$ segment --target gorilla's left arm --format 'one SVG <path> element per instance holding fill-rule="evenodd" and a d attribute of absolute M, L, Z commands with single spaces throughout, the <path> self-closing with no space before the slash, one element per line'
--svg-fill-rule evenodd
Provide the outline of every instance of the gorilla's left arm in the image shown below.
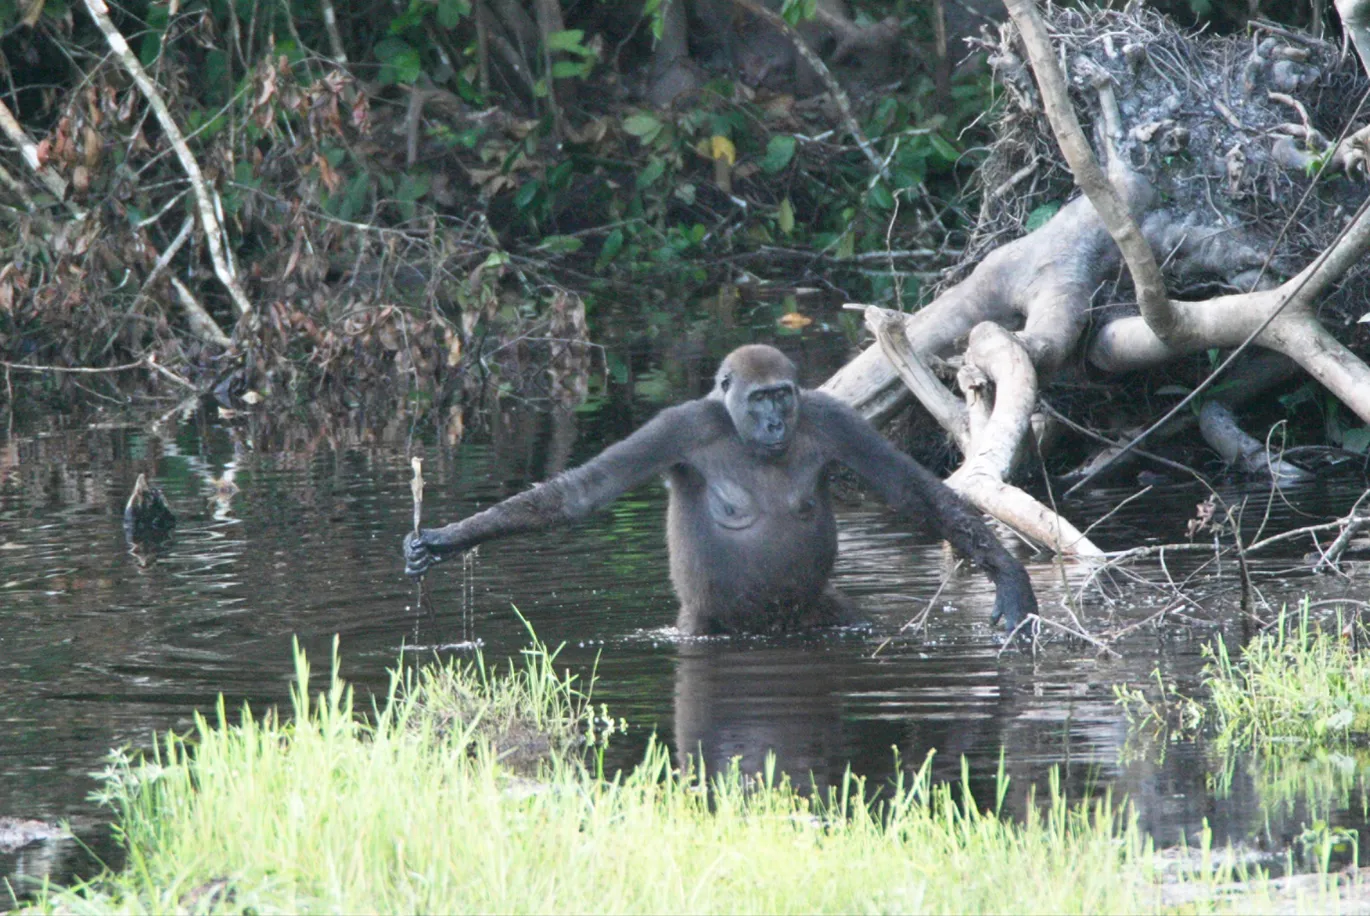
<path fill-rule="evenodd" d="M 1006 550 L 978 513 L 926 468 L 896 448 L 854 410 L 832 398 L 816 392 L 804 392 L 801 432 L 816 437 L 833 459 L 851 470 L 876 489 L 891 508 L 910 515 L 923 515 L 931 520 L 937 533 L 989 575 L 997 587 L 992 622 L 1002 621 L 1010 632 L 1028 615 L 1037 613 L 1036 599 L 1024 566 Z"/>

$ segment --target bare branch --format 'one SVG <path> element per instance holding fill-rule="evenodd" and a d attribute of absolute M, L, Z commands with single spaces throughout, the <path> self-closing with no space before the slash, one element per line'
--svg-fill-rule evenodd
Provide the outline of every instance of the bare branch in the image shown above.
<path fill-rule="evenodd" d="M 135 82 L 153 110 L 189 180 L 195 195 L 198 212 L 216 275 L 227 291 L 240 316 L 252 315 L 253 308 L 240 286 L 225 248 L 225 234 L 217 215 L 213 198 L 199 166 L 159 91 L 111 20 L 104 0 L 84 0 L 85 7 L 113 51 Z"/>

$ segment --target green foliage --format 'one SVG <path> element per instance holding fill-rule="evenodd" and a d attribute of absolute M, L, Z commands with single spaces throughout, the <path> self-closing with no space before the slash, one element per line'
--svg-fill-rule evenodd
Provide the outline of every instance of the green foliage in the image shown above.
<path fill-rule="evenodd" d="M 1209 696 L 1206 704 L 1180 693 L 1174 686 L 1165 684 L 1157 671 L 1160 699 L 1150 701 L 1141 690 L 1121 688 L 1114 692 L 1137 724 L 1154 726 L 1160 731 L 1192 732 L 1211 723 L 1220 749 L 1255 748 L 1262 751 L 1314 745 L 1342 747 L 1370 736 L 1370 660 L 1356 645 L 1366 635 L 1356 621 L 1314 618 L 1306 603 L 1295 615 L 1283 611 L 1269 628 L 1250 641 L 1235 659 L 1221 636 L 1203 650 L 1209 660 L 1204 670 L 1204 686 Z"/>
<path fill-rule="evenodd" d="M 797 146 L 797 140 L 793 135 L 778 134 L 771 137 L 767 143 L 765 156 L 760 163 L 762 170 L 769 174 L 775 174 L 784 170 L 793 160 Z"/>
<path fill-rule="evenodd" d="M 817 0 L 784 0 L 781 9 L 781 15 L 790 26 L 797 26 L 802 22 L 815 18 L 817 10 Z"/>
<path fill-rule="evenodd" d="M 1333 745 L 1370 734 L 1370 660 L 1354 646 L 1355 624 L 1348 628 L 1343 620 L 1315 621 L 1306 605 L 1296 614 L 1281 614 L 1269 632 L 1263 633 L 1246 646 L 1239 660 L 1234 661 L 1221 637 L 1210 651 L 1206 680 L 1222 741 L 1241 746 L 1264 746 L 1293 739 Z"/>
<path fill-rule="evenodd" d="M 575 29 L 552 33 L 546 37 L 546 48 L 552 52 L 561 52 L 572 55 L 576 60 L 558 60 L 552 64 L 552 78 L 557 79 L 585 77 L 589 75 L 598 59 L 598 54 L 594 49 L 583 44 L 585 34 L 583 30 Z"/>
<path fill-rule="evenodd" d="M 403 39 L 392 36 L 383 39 L 374 46 L 373 52 L 382 65 L 380 70 L 379 79 L 383 85 L 402 84 L 412 84 L 418 80 L 423 68 L 419 52 Z"/>
<path fill-rule="evenodd" d="M 139 49 L 139 58 L 144 67 L 151 66 L 160 54 L 163 40 L 169 20 L 169 5 L 152 4 L 147 8 L 146 27 Z"/>

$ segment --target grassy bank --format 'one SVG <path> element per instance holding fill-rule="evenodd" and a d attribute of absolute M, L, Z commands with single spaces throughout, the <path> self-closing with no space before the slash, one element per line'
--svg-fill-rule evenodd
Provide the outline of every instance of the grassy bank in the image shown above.
<path fill-rule="evenodd" d="M 1370 735 L 1370 658 L 1358 644 L 1366 636 L 1357 623 L 1349 624 L 1338 618 L 1330 622 L 1313 619 L 1306 606 L 1295 614 L 1282 613 L 1271 629 L 1252 640 L 1235 660 L 1220 637 L 1216 644 L 1205 680 L 1220 741 L 1238 746 L 1261 746 L 1292 741 L 1335 744 Z"/>
<path fill-rule="evenodd" d="M 79 887 L 45 892 L 36 908 L 61 911 L 622 912 L 1130 912 L 1158 910 L 1179 899 L 1185 912 L 1235 904 L 1212 891 L 1243 875 L 1206 849 L 1162 862 L 1131 818 L 1106 802 L 1074 807 L 1055 796 L 1022 824 L 1001 819 L 951 787 L 931 785 L 927 769 L 875 795 L 854 778 L 820 800 L 806 799 L 775 774 L 750 782 L 735 772 L 717 775 L 710 794 L 680 777 L 663 747 L 654 744 L 633 773 L 599 779 L 587 727 L 603 723 L 571 682 L 554 674 L 552 658 L 540 647 L 525 654 L 524 666 L 496 677 L 479 665 L 435 669 L 397 681 L 385 703 L 359 719 L 335 665 L 329 688 L 311 699 L 306 663 L 300 659 L 292 717 L 242 717 L 241 724 L 200 720 L 191 736 L 165 738 L 154 761 L 115 760 L 105 790 L 129 849 L 128 868 Z M 508 763 L 533 732 L 544 735 L 539 752 Z M 1238 900 L 1258 911 L 1271 903 L 1245 894 Z"/>

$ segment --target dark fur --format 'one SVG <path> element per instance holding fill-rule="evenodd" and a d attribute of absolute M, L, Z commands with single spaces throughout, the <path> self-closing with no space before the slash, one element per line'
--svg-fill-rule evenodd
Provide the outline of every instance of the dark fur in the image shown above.
<path fill-rule="evenodd" d="M 667 530 L 672 582 L 681 603 L 677 626 L 683 633 L 754 632 L 839 623 L 849 619 L 846 603 L 828 584 L 838 542 L 828 486 L 830 468 L 842 464 L 867 481 L 894 510 L 929 519 L 937 532 L 992 577 L 998 588 L 994 616 L 1012 628 L 1037 606 L 1024 568 L 1001 545 L 980 517 L 936 477 L 893 446 L 852 409 L 821 393 L 798 389 L 794 366 L 777 349 L 752 345 L 733 351 L 721 366 L 710 396 L 664 410 L 638 431 L 582 465 L 458 523 L 405 538 L 409 573 L 423 573 L 436 555 L 468 549 L 489 540 L 580 519 L 655 476 L 665 474 L 670 493 Z"/>

